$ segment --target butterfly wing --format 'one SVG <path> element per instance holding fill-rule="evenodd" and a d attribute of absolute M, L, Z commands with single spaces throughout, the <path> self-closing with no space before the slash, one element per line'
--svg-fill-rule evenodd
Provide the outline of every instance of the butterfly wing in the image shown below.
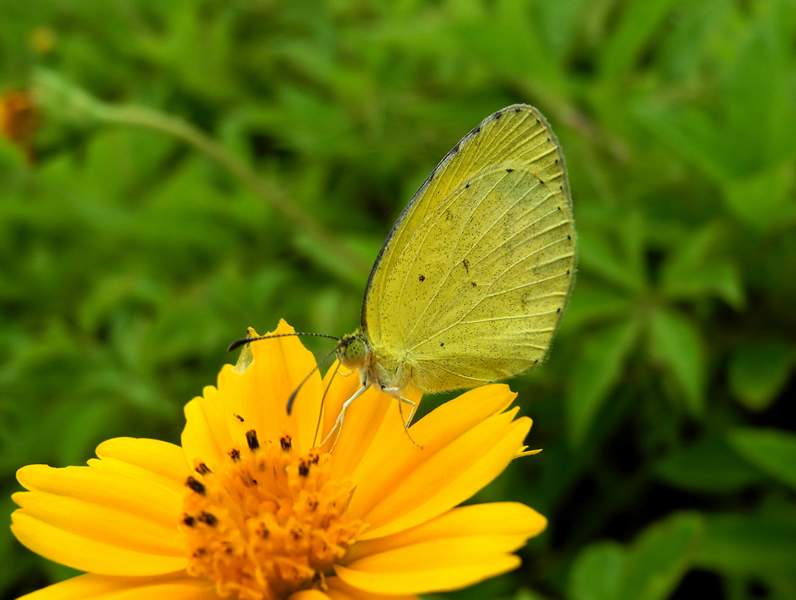
<path fill-rule="evenodd" d="M 533 106 L 513 105 L 490 116 L 458 143 L 426 180 L 395 224 L 376 261 L 366 290 L 362 321 L 377 357 L 408 366 L 412 382 L 424 391 L 433 392 L 471 387 L 513 376 L 530 368 L 544 357 L 567 301 L 574 277 L 575 237 L 570 197 L 560 146 L 543 116 Z"/>

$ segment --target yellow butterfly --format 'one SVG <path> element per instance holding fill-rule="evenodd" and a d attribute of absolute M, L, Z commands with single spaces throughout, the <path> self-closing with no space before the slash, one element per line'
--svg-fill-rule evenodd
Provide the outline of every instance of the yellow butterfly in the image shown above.
<path fill-rule="evenodd" d="M 340 339 L 335 351 L 340 364 L 359 373 L 361 388 L 344 403 L 335 424 L 321 445 L 342 428 L 345 412 L 352 402 L 372 385 L 412 408 L 404 427 L 408 429 L 416 404 L 401 395 L 410 385 L 427 394 L 470 388 L 518 375 L 543 360 L 565 307 L 575 278 L 576 244 L 571 202 L 561 149 L 546 119 L 533 106 L 517 104 L 492 114 L 462 139 L 435 168 L 395 223 L 374 264 L 365 293 L 359 330 Z"/>

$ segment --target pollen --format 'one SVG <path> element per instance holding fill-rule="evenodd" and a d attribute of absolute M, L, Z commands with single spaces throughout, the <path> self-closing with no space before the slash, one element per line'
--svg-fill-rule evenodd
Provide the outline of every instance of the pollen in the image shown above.
<path fill-rule="evenodd" d="M 325 588 L 325 578 L 332 573 L 332 565 L 342 558 L 364 529 L 362 521 L 347 518 L 346 511 L 352 490 L 350 481 L 331 478 L 330 454 L 314 450 L 302 455 L 294 450 L 289 435 L 277 441 L 260 441 L 252 429 L 246 436 L 246 445 L 240 448 L 230 448 L 222 465 L 208 465 L 198 461 L 192 474 L 185 482 L 190 491 L 186 497 L 180 527 L 186 539 L 189 556 L 188 574 L 213 581 L 218 596 L 239 598 L 243 600 L 276 600 L 302 589 Z"/>

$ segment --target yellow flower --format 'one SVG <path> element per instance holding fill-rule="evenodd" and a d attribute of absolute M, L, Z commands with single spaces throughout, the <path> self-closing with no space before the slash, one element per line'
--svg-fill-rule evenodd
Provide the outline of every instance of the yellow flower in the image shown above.
<path fill-rule="evenodd" d="M 186 405 L 182 447 L 151 439 L 116 438 L 102 443 L 87 467 L 54 468 L 36 464 L 19 469 L 18 479 L 28 491 L 13 496 L 20 507 L 13 515 L 13 532 L 24 545 L 47 558 L 88 573 L 24 596 L 26 600 L 140 599 L 193 600 L 218 598 L 315 600 L 400 599 L 424 593 L 461 588 L 518 567 L 520 559 L 512 553 L 544 529 L 547 520 L 532 509 L 518 503 L 495 503 L 455 508 L 495 478 L 520 451 L 532 421 L 515 417 L 517 409 L 508 409 L 515 396 L 505 385 L 488 385 L 465 393 L 435 410 L 410 428 L 418 447 L 406 436 L 394 399 L 371 389 L 351 406 L 333 454 L 315 447 L 333 424 L 341 405 L 358 388 L 357 376 L 312 376 L 300 391 L 292 415 L 286 415 L 285 400 L 316 363 L 296 337 L 285 337 L 253 344 L 236 366 L 222 369 L 217 384 Z M 329 388 L 320 426 L 316 427 L 325 386 Z M 276 334 L 294 331 L 282 321 Z"/>

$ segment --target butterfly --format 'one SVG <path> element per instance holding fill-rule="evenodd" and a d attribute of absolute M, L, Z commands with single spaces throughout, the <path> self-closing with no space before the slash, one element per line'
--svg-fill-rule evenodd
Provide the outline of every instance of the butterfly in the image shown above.
<path fill-rule="evenodd" d="M 575 276 L 576 244 L 571 198 L 561 148 L 546 119 L 532 106 L 517 103 L 488 116 L 456 145 L 430 174 L 395 223 L 374 264 L 365 290 L 360 329 L 341 338 L 334 350 L 341 365 L 359 373 L 361 387 L 344 403 L 334 426 L 321 445 L 341 430 L 347 408 L 370 387 L 375 387 L 411 408 L 404 425 L 407 431 L 417 405 L 401 394 L 411 386 L 426 394 L 471 388 L 518 375 L 534 367 L 545 357 L 570 295 Z M 289 412 L 295 393 L 288 403 Z"/>

